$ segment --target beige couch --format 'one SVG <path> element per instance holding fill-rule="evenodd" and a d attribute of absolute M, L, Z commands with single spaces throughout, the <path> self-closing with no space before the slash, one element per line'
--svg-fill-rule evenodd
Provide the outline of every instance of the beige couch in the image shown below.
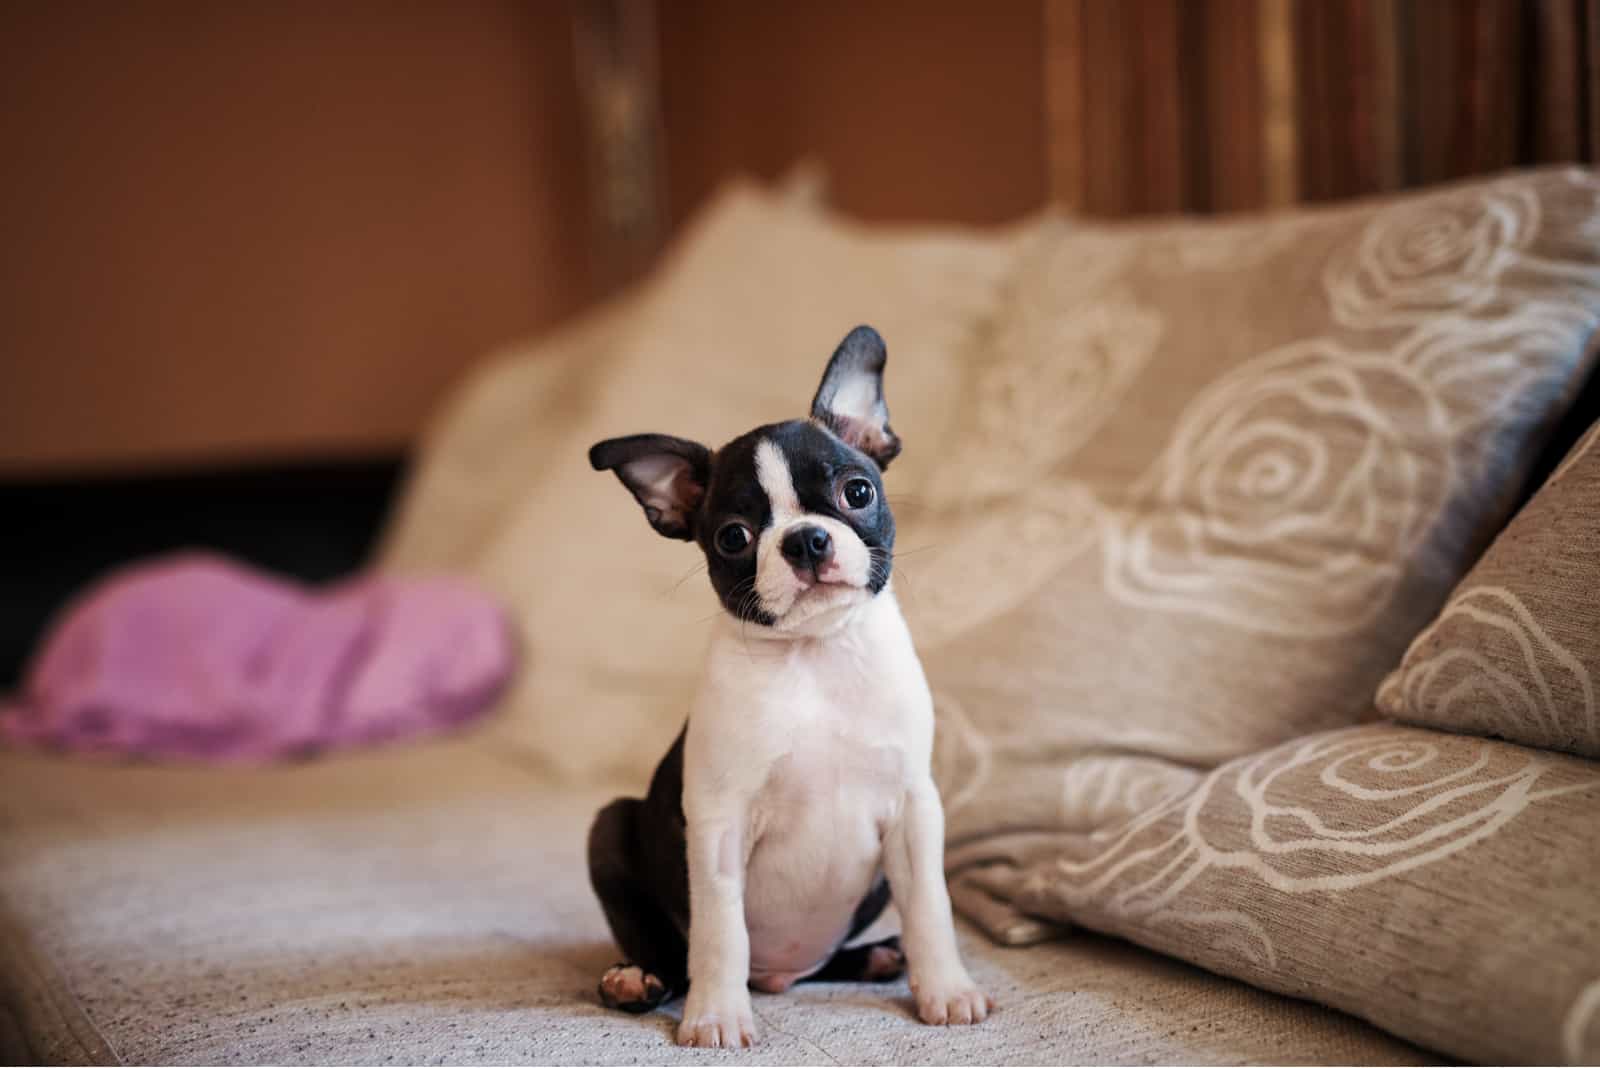
<path fill-rule="evenodd" d="M 1423 282 L 1439 266 L 1483 276 L 1393 289 L 1353 256 L 1393 221 L 1381 205 L 1239 224 L 1096 228 L 1045 218 L 993 233 L 864 229 L 797 198 L 734 187 L 706 212 L 648 285 L 554 337 L 498 355 L 443 406 L 381 556 L 383 568 L 468 572 L 502 596 L 519 619 L 527 661 L 495 718 L 456 739 L 271 769 L 154 768 L 0 754 L 0 1050 L 42 1061 L 699 1063 L 707 1055 L 671 1046 L 671 1012 L 634 1017 L 602 1011 L 593 984 L 616 954 L 587 886 L 581 850 L 588 818 L 608 796 L 635 791 L 679 725 L 711 602 L 684 547 L 649 536 L 622 493 L 583 464 L 583 448 L 605 435 L 657 429 L 721 441 L 754 422 L 799 413 L 840 328 L 870 319 L 890 339 L 889 401 L 907 449 L 886 483 L 902 524 L 899 588 L 930 669 L 940 714 L 937 771 L 951 809 L 952 862 L 968 963 L 1001 1008 L 978 1029 L 926 1029 L 912 1018 L 906 986 L 814 985 L 755 1000 L 765 1036 L 749 1063 L 1419 1063 L 1441 1059 L 1394 1034 L 1467 1058 L 1504 1054 L 1472 1029 L 1471 999 L 1451 1001 L 1391 962 L 1398 943 L 1435 976 L 1425 920 L 1441 892 L 1417 873 L 1453 871 L 1426 857 L 1347 914 L 1327 879 L 1307 897 L 1276 875 L 1261 891 L 1221 866 L 1210 877 L 1231 900 L 1151 910 L 1092 866 L 1134 870 L 1117 848 L 1205 806 L 1188 804 L 1262 750 L 1361 726 L 1378 685 L 1505 518 L 1592 363 L 1596 231 L 1552 223 L 1593 206 L 1588 176 L 1547 172 L 1442 201 L 1490 209 L 1440 224 L 1433 203 L 1398 207 L 1401 224 L 1418 212 Z M 1321 529 L 1315 540 L 1359 561 L 1343 576 L 1279 543 L 1269 559 L 1302 565 L 1280 597 L 1249 567 L 1229 565 L 1208 601 L 1178 567 L 1249 559 L 1235 544 L 1177 558 L 1169 519 L 1197 508 L 1162 466 L 1205 460 L 1209 419 L 1276 403 L 1284 348 L 1331 366 L 1290 364 L 1309 407 L 1406 429 L 1417 410 L 1437 416 L 1438 438 L 1329 431 L 1322 467 L 1414 474 L 1404 486 L 1372 476 L 1370 519 Z M 1510 336 L 1496 324 L 1511 278 L 1554 310 Z M 1395 386 L 1381 344 L 1444 373 L 1436 392 Z M 1286 484 L 1282 455 L 1243 465 L 1251 492 Z M 1439 343 L 1437 324 L 1496 340 L 1487 356 Z M 1205 964 L 1209 971 L 1071 925 L 1085 923 Z M 1579 950 L 1600 915 L 1566 898 Z M 1580 819 L 1600 797 L 1562 779 Z M 1318 925 L 1349 932 L 1364 971 Z M 1330 402 L 1329 382 L 1362 391 L 1360 403 Z M 1382 806 L 1363 802 L 1337 816 L 1359 822 Z M 1181 871 L 1162 859 L 1142 888 Z M 1379 275 L 1407 267 L 1377 248 Z M 1371 465 L 1371 440 L 1398 450 Z M 1474 869 L 1466 843 L 1445 858 Z M 1566 986 L 1546 999 L 1567 1012 Z"/>
<path fill-rule="evenodd" d="M 92 767 L 9 755 L 0 761 L 4 789 L 3 1057 L 5 1063 L 702 1063 L 706 1054 L 674 1048 L 669 1015 L 629 1016 L 601 1009 L 593 989 L 600 974 L 617 956 L 587 883 L 582 854 L 586 822 L 607 792 L 556 787 L 485 733 L 455 741 L 261 772 Z M 1424 1063 L 1428 1056 L 1340 1013 L 1261 992 L 1123 944 L 1088 935 L 1033 949 L 1002 949 L 969 932 L 962 938 L 970 964 L 1003 1006 L 993 1023 L 971 1030 L 931 1030 L 914 1020 L 906 986 L 803 986 L 783 997 L 755 996 L 764 1042 L 740 1059 L 752 1063 L 1218 1063 L 1255 1062 Z"/>

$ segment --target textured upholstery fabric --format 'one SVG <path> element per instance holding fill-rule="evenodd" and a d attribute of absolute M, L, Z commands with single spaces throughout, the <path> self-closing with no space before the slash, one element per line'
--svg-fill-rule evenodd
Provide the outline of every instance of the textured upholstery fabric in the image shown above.
<path fill-rule="evenodd" d="M 669 1012 L 633 1017 L 600 1008 L 594 983 L 617 954 L 588 886 L 582 856 L 587 821 L 606 794 L 551 786 L 487 734 L 300 766 L 226 771 L 103 766 L 12 754 L 0 760 L 0 1061 L 178 1063 L 472 1063 L 702 1064 L 707 1054 L 673 1046 Z M 962 946 L 975 972 L 1000 999 L 1001 1013 L 979 1029 L 932 1029 L 913 1020 L 906 986 L 804 985 L 782 996 L 755 996 L 764 1042 L 738 1059 L 753 1064 L 880 1063 L 1426 1063 L 1428 1056 L 1340 1013 L 1255 990 L 1141 950 L 1088 935 L 1026 950 L 1004 949 L 965 933 Z"/>
<path fill-rule="evenodd" d="M 1451 596 L 1439 617 L 1413 642 L 1402 663 L 1380 690 L 1378 704 L 1385 714 L 1404 721 L 1600 757 L 1600 712 L 1595 685 L 1600 672 L 1600 447 L 1599 422 L 1573 448 L 1540 491 L 1511 522 Z"/>
<path fill-rule="evenodd" d="M 1115 833 L 1043 841 L 1020 835 L 971 847 L 969 859 L 1003 858 L 990 875 L 1028 911 L 1114 933 L 1264 987 L 1338 1006 L 1415 1041 L 1481 1063 L 1595 1063 L 1600 1060 L 1600 853 L 1593 844 L 1600 819 L 1600 764 L 1496 741 L 1392 725 L 1368 725 L 1310 736 L 1222 766 L 1190 793 L 1155 807 Z"/>

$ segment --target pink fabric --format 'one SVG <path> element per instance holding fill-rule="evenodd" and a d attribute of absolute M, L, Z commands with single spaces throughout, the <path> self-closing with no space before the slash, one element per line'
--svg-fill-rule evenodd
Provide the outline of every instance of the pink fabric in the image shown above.
<path fill-rule="evenodd" d="M 18 702 L 0 710 L 0 738 L 75 751 L 215 761 L 255 761 L 295 756 L 423 734 L 466 723 L 485 712 L 516 666 L 516 648 L 507 618 L 489 596 L 454 580 L 366 577 L 320 591 L 280 580 L 209 555 L 186 554 L 131 567 L 97 583 L 70 606 L 36 655 Z"/>

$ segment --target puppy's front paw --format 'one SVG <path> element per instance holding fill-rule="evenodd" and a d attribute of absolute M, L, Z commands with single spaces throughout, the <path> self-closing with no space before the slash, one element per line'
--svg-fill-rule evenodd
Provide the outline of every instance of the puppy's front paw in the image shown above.
<path fill-rule="evenodd" d="M 741 988 L 723 991 L 709 991 L 703 994 L 700 987 L 691 984 L 682 1020 L 677 1033 L 677 1044 L 705 1048 L 738 1048 L 752 1046 L 758 1038 L 748 991 Z"/>
<path fill-rule="evenodd" d="M 913 991 L 920 1020 L 929 1025 L 964 1025 L 982 1022 L 994 1008 L 994 1000 L 981 991 L 965 974 L 947 981 L 913 984 Z"/>

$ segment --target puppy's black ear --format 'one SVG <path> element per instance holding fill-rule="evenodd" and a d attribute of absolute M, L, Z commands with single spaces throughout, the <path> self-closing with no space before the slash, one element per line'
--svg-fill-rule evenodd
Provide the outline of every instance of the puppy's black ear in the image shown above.
<path fill-rule="evenodd" d="M 594 470 L 613 470 L 643 508 L 652 527 L 664 537 L 693 541 L 694 517 L 703 499 L 710 475 L 711 453 L 705 446 L 684 439 L 658 434 L 641 434 L 602 441 L 591 448 L 589 458 Z"/>
<path fill-rule="evenodd" d="M 901 441 L 888 424 L 889 415 L 883 392 L 882 381 L 887 355 L 883 339 L 872 327 L 863 325 L 851 330 L 833 354 L 812 404 L 811 417 L 826 426 L 845 442 L 870 456 L 882 470 L 901 452 Z"/>

